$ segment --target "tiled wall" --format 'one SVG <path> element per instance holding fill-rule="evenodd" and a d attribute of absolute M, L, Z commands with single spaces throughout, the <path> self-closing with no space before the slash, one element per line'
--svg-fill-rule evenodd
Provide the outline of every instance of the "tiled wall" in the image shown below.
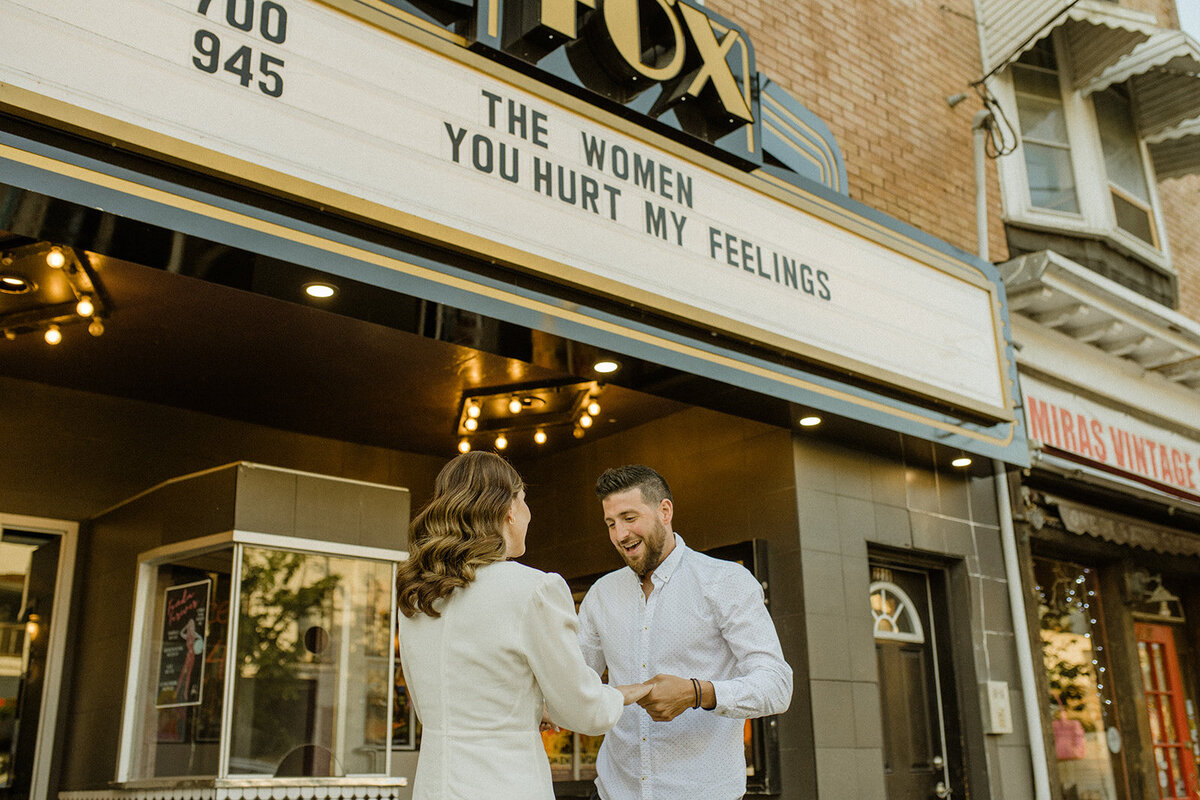
<path fill-rule="evenodd" d="M 959 686 L 973 795 L 1017 800 L 1031 795 L 1030 767 L 1000 539 L 994 483 L 989 476 L 973 477 L 938 460 L 931 444 L 896 436 L 892 442 L 866 451 L 798 437 L 795 446 L 796 475 L 818 783 L 820 800 L 852 800 L 885 796 L 877 666 L 869 604 L 869 555 L 874 547 L 893 554 L 918 553 L 945 565 L 955 596 L 967 606 L 949 608 L 954 647 L 972 649 L 960 681 L 977 681 L 977 686 Z M 980 736 L 987 680 L 1008 682 L 1014 721 L 1013 735 Z"/>

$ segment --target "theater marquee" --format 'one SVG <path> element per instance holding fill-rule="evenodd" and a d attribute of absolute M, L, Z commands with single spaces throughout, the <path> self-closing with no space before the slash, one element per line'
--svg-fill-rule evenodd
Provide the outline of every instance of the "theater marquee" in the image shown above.
<path fill-rule="evenodd" d="M 503 33 L 520 4 L 469 6 L 485 26 L 460 43 L 406 30 L 383 2 L 325 4 L 309 0 L 0 0 L 0 102 L 116 137 L 271 189 L 280 187 L 325 207 L 363 213 L 424 238 L 782 350 L 832 369 L 964 410 L 977 419 L 1012 423 L 1011 384 L 999 283 L 978 261 L 831 193 L 807 193 L 748 173 L 582 103 L 577 97 L 501 67 L 465 48 L 494 45 L 508 53 L 529 53 L 538 36 L 551 36 L 532 57 L 544 69 L 565 58 L 597 88 L 612 92 L 653 79 L 658 113 L 717 143 L 731 136 L 754 139 L 753 54 L 746 36 L 724 21 L 687 3 L 655 0 L 671 38 L 664 62 L 642 63 L 632 52 L 638 3 L 610 0 L 595 12 L 585 3 L 533 2 L 545 17 L 526 21 L 519 41 Z M 486 9 L 499 9 L 491 28 Z"/>

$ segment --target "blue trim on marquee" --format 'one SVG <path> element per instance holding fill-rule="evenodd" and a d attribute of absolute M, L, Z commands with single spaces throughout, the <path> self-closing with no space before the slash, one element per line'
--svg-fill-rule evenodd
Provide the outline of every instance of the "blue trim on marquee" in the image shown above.
<path fill-rule="evenodd" d="M 543 294 L 308 223 L 2 132 L 0 143 L 267 222 L 410 263 L 484 286 L 532 299 L 626 329 L 630 335 L 616 334 L 490 297 L 219 220 L 0 157 L 4 183 L 258 253 L 358 281 L 533 328 L 838 415 L 1021 466 L 1028 465 L 1029 454 L 1021 414 L 1008 445 L 994 444 L 876 409 L 645 342 L 638 334 L 650 335 L 920 417 L 1002 438 L 1008 424 L 974 424 L 878 393 L 762 360 Z M 878 212 L 867 215 L 899 233 L 904 232 L 970 264 L 995 281 L 1003 298 L 1003 284 L 995 267 Z M 846 208 L 870 209 L 816 183 L 811 186 Z M 1014 388 L 1017 384 L 1006 308 L 1003 327 Z"/>
<path fill-rule="evenodd" d="M 772 173 L 792 183 L 794 176 L 802 176 L 848 196 L 847 174 L 841 151 L 832 132 L 824 122 L 777 83 L 759 72 L 758 78 L 760 94 L 760 119 L 768 110 L 777 113 L 773 106 L 795 117 L 800 123 L 800 127 L 782 118 L 781 130 L 777 133 L 773 126 L 764 120 L 761 125 L 763 155 L 773 156 L 788 169 L 784 170 L 766 165 Z"/>

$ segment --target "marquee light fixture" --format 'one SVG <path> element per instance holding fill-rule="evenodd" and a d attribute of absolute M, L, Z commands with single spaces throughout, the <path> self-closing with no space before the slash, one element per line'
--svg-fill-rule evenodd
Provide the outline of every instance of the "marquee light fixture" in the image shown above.
<path fill-rule="evenodd" d="M 597 381 L 556 380 L 544 382 L 492 387 L 465 392 L 460 401 L 456 435 L 460 449 L 480 446 L 475 437 L 485 437 L 486 446 L 502 449 L 520 443 L 546 444 L 555 428 L 570 429 L 575 437 L 581 437 L 596 424 L 601 407 L 598 398 L 603 390 Z"/>
<path fill-rule="evenodd" d="M 106 331 L 102 320 L 108 317 L 111 309 L 106 293 L 89 255 L 68 247 L 42 242 L 34 242 L 0 252 L 0 318 L 0 327 L 6 340 L 15 340 L 23 333 L 40 333 L 47 344 L 56 345 L 63 340 L 65 327 L 77 323 L 86 323 L 88 332 L 96 338 Z"/>
<path fill-rule="evenodd" d="M 594 371 L 601 374 L 611 374 L 620 369 L 620 365 L 617 361 L 610 359 L 602 359 L 594 363 L 593 368 Z"/>
<path fill-rule="evenodd" d="M 316 281 L 305 284 L 303 288 L 306 294 L 316 299 L 325 299 L 333 297 L 337 292 L 337 288 L 331 284 L 324 282 Z"/>

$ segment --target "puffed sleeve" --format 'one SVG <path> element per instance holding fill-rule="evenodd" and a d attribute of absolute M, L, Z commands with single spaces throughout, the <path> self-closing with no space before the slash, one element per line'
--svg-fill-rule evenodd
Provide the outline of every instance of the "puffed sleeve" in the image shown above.
<path fill-rule="evenodd" d="M 534 592 L 522 621 L 522 639 L 528 662 L 545 699 L 549 716 L 557 724 L 586 735 L 600 735 L 615 725 L 623 710 L 623 698 L 619 690 L 602 683 L 598 675 L 584 661 L 578 641 L 578 623 L 570 593 L 565 581 L 560 575 L 549 573 Z"/>

